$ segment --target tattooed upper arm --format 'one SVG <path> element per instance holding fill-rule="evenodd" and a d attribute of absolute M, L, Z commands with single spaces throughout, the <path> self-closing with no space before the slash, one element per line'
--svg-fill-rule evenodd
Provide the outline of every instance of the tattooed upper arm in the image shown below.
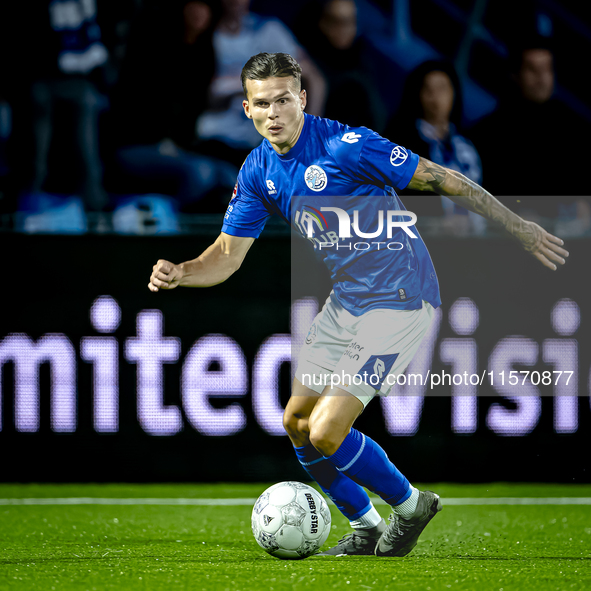
<path fill-rule="evenodd" d="M 407 188 L 424 191 L 432 191 L 441 194 L 447 175 L 447 169 L 420 156 L 417 168 Z"/>

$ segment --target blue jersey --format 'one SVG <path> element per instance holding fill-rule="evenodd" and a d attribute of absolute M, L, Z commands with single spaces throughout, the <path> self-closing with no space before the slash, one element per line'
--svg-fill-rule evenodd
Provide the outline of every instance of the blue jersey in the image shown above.
<path fill-rule="evenodd" d="M 334 295 L 345 309 L 357 316 L 369 310 L 381 308 L 413 310 L 422 308 L 422 299 L 437 307 L 441 305 L 437 277 L 426 246 L 414 226 L 409 227 L 409 216 L 401 214 L 405 209 L 395 191 L 404 189 L 410 181 L 418 165 L 418 155 L 387 140 L 367 128 L 352 128 L 334 121 L 305 114 L 303 129 L 294 147 L 285 154 L 279 155 L 266 139 L 249 154 L 240 171 L 234 195 L 225 214 L 222 232 L 239 237 L 258 237 L 270 215 L 277 214 L 311 240 L 330 271 L 334 287 Z"/>

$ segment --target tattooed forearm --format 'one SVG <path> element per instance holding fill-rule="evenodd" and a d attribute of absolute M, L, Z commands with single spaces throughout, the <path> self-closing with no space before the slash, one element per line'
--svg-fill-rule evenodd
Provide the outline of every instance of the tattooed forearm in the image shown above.
<path fill-rule="evenodd" d="M 449 170 L 426 159 L 421 157 L 416 170 L 409 184 L 409 188 L 424 191 L 432 191 L 441 194 L 442 188 L 445 183 L 446 177 Z"/>
<path fill-rule="evenodd" d="M 512 234 L 523 231 L 522 225 L 524 221 L 518 216 L 502 204 L 483 188 L 460 173 L 436 164 L 421 157 L 415 173 L 409 184 L 409 188 L 421 190 L 429 190 L 448 197 L 454 202 L 461 206 L 503 226 L 506 230 Z"/>
<path fill-rule="evenodd" d="M 420 158 L 417 168 L 408 186 L 412 189 L 431 191 L 446 196 L 454 202 L 461 206 L 503 226 L 505 230 L 517 239 L 525 250 L 530 253 L 544 265 L 552 270 L 556 270 L 557 264 L 564 264 L 568 253 L 562 246 L 563 241 L 547 232 L 535 223 L 523 219 L 502 204 L 486 190 L 463 175 L 422 158 Z"/>

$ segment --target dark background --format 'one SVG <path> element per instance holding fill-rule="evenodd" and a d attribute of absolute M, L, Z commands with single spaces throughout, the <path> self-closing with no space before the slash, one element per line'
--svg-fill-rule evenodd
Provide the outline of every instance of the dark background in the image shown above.
<path fill-rule="evenodd" d="M 183 431 L 173 436 L 150 436 L 142 430 L 136 416 L 136 365 L 127 362 L 123 354 L 124 339 L 136 335 L 135 318 L 142 309 L 160 309 L 165 316 L 164 335 L 181 337 L 182 351 L 179 363 L 164 366 L 165 404 L 180 404 L 179 387 L 181 363 L 194 341 L 209 333 L 224 333 L 237 341 L 244 352 L 251 372 L 253 359 L 262 342 L 273 333 L 289 333 L 289 311 L 292 282 L 290 271 L 290 236 L 275 230 L 272 223 L 253 247 L 240 271 L 225 283 L 209 289 L 182 289 L 154 294 L 146 289 L 151 267 L 159 257 L 178 262 L 198 255 L 211 241 L 212 237 L 134 238 L 89 235 L 81 237 L 0 235 L 5 271 L 1 336 L 24 332 L 35 340 L 47 333 L 64 333 L 79 353 L 80 337 L 97 335 L 89 321 L 89 310 L 97 295 L 111 295 L 121 304 L 122 321 L 115 333 L 120 346 L 120 421 L 118 433 L 96 433 L 92 427 L 92 366 L 78 359 L 77 373 L 78 423 L 74 433 L 54 433 L 49 426 L 49 366 L 41 366 L 41 425 L 38 433 L 16 433 L 13 416 L 13 363 L 2 365 L 2 400 L 3 426 L 0 436 L 2 455 L 1 481 L 231 481 L 305 479 L 286 437 L 271 437 L 256 423 L 249 395 L 239 399 L 248 419 L 246 429 L 229 437 L 208 437 L 198 434 L 185 419 Z M 579 424 L 577 432 L 566 435 L 554 433 L 552 391 L 541 386 L 542 412 L 538 425 L 528 437 L 499 436 L 487 429 L 484 417 L 491 403 L 500 400 L 489 386 L 480 387 L 478 430 L 472 435 L 459 435 L 451 432 L 449 386 L 437 388 L 426 398 L 418 432 L 413 437 L 393 437 L 386 432 L 380 403 L 373 401 L 359 420 L 357 427 L 374 437 L 411 480 L 491 481 L 496 480 L 591 482 L 587 450 L 591 441 L 591 418 L 589 393 L 591 292 L 587 261 L 591 243 L 586 238 L 569 242 L 571 257 L 565 267 L 553 274 L 504 238 L 472 239 L 433 238 L 426 240 L 440 279 L 444 313 L 438 340 L 455 336 L 446 317 L 450 306 L 458 297 L 471 297 L 480 309 L 480 324 L 474 335 L 479 347 L 479 372 L 487 366 L 487 359 L 496 342 L 509 335 L 524 335 L 540 343 L 547 338 L 560 338 L 551 330 L 550 311 L 559 298 L 572 298 L 581 308 L 581 324 L 574 336 L 579 341 Z M 281 394 L 284 404 L 289 394 L 289 371 L 286 363 L 281 380 Z M 439 361 L 437 344 L 432 371 L 451 370 Z M 534 369 L 553 369 L 540 363 Z"/>

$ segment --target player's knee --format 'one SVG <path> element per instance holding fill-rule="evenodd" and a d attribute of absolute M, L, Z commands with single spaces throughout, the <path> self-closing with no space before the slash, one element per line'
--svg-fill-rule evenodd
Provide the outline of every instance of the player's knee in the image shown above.
<path fill-rule="evenodd" d="M 312 423 L 309 427 L 309 439 L 312 444 L 323 456 L 327 457 L 334 454 L 338 449 L 342 443 L 346 434 L 344 435 L 337 430 L 336 431 L 329 422 L 322 421 L 318 421 Z"/>
<path fill-rule="evenodd" d="M 304 417 L 298 416 L 286 409 L 283 416 L 283 425 L 286 432 L 294 444 L 299 447 L 305 445 L 309 442 L 309 434 L 308 417 Z"/>

